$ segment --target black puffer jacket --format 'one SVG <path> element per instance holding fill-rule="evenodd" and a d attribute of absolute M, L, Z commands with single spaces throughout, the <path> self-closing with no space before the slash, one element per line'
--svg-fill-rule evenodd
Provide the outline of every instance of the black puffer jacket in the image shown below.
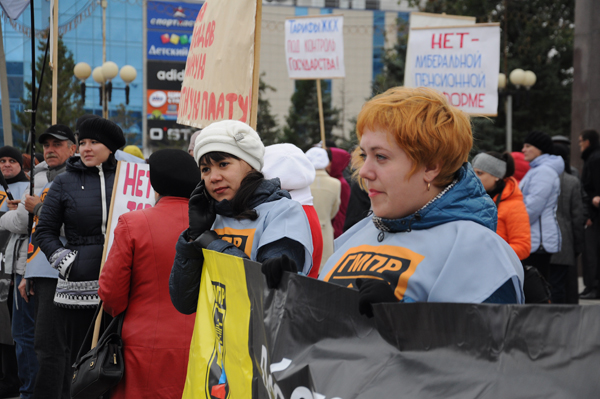
<path fill-rule="evenodd" d="M 93 295 L 90 291 L 97 290 L 97 283 L 105 238 L 106 228 L 115 175 L 116 166 L 109 162 L 93 167 L 88 167 L 83 164 L 79 157 L 71 157 L 67 162 L 66 172 L 56 177 L 46 197 L 35 233 L 41 250 L 49 257 L 57 250 L 63 247 L 72 250 L 77 250 L 78 254 L 69 273 L 68 282 L 90 282 L 90 284 L 77 284 L 81 291 L 87 291 L 83 295 Z M 67 242 L 64 246 L 59 239 L 60 230 L 63 223 Z"/>
<path fill-rule="evenodd" d="M 582 158 L 584 162 L 581 179 L 581 185 L 587 195 L 587 199 L 586 204 L 589 216 L 589 217 L 595 221 L 599 214 L 598 209 L 592 203 L 593 197 L 600 195 L 600 147 L 596 146 L 595 147 L 589 146 L 582 154 Z"/>
<path fill-rule="evenodd" d="M 176 245 L 176 253 L 169 283 L 170 294 L 173 305 L 180 312 L 184 314 L 191 314 L 195 312 L 197 307 L 204 257 L 203 259 L 202 247 L 198 240 L 189 242 L 188 230 L 184 230 L 180 236 Z M 283 236 L 279 239 L 260 248 L 254 260 L 262 263 L 268 259 L 276 258 L 285 254 L 298 265 L 305 265 L 305 249 L 302 243 L 287 237 Z M 253 209 L 264 203 L 290 199 L 289 192 L 281 190 L 279 179 L 263 180 L 263 182 L 248 201 L 249 207 Z M 245 253 L 233 244 L 227 241 L 219 239 L 212 241 L 206 249 L 248 259 Z M 216 213 L 222 217 L 234 218 L 229 200 L 223 200 L 215 205 Z"/>

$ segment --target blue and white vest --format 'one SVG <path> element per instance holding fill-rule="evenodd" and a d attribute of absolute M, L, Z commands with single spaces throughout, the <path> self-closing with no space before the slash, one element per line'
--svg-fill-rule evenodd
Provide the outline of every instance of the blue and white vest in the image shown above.
<path fill-rule="evenodd" d="M 309 223 L 302 207 L 298 202 L 284 198 L 279 200 L 260 204 L 255 209 L 259 217 L 254 221 L 246 219 L 239 221 L 230 217 L 217 216 L 212 228 L 223 240 L 233 243 L 251 259 L 256 261 L 256 255 L 261 247 L 285 237 L 297 241 L 305 247 L 305 263 L 302 269 L 302 274 L 308 274 L 312 266 L 312 254 L 313 250 L 311 233 Z"/>
<path fill-rule="evenodd" d="M 0 248 L 2 248 L 4 253 L 0 252 L 0 259 L 3 263 L 1 268 L 2 272 L 10 273 L 14 272 L 12 265 L 14 262 L 14 257 L 17 250 L 18 252 L 20 234 L 16 236 L 7 231 L 3 231 L 0 240 Z M 29 181 L 21 181 L 8 184 L 13 199 L 20 199 L 29 188 Z M 0 216 L 9 211 L 8 204 L 9 197 L 1 185 L 0 188 Z"/>
<path fill-rule="evenodd" d="M 8 185 L 14 200 L 15 199 L 21 199 L 22 195 L 29 189 L 29 182 L 25 181 L 18 182 L 12 183 Z M 4 189 L 0 185 L 0 212 L 9 212 L 8 203 L 8 198 L 7 194 Z"/>
<path fill-rule="evenodd" d="M 406 302 L 444 302 L 481 303 L 489 297 L 508 280 L 512 280 L 519 304 L 524 302 L 522 287 L 523 273 L 520 261 L 508 244 L 490 229 L 471 221 L 455 221 L 442 224 L 426 229 L 395 233 L 386 232 L 382 241 L 378 241 L 379 230 L 374 225 L 371 217 L 367 217 L 353 227 L 335 241 L 336 250 L 322 269 L 318 279 L 352 288 L 357 278 L 371 278 L 384 279 L 394 288 L 397 297 Z"/>
<path fill-rule="evenodd" d="M 35 239 L 35 228 L 39 219 L 34 216 L 34 225 L 32 229 L 32 235 L 29 242 L 27 263 L 25 275 L 25 278 L 36 278 L 40 277 L 45 278 L 58 278 L 58 271 L 52 267 L 48 261 L 46 256 L 39 247 Z M 41 190 L 40 199 L 43 202 L 53 182 L 47 182 Z M 59 238 L 63 244 L 66 244 L 66 240 L 62 235 Z"/>

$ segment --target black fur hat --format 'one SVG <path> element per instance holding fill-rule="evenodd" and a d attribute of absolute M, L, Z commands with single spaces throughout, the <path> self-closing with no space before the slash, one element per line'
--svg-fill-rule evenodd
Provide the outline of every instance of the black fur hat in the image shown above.
<path fill-rule="evenodd" d="M 148 162 L 150 167 L 150 181 L 152 186 L 156 192 L 163 196 L 171 196 L 189 198 L 193 190 L 201 182 L 201 173 L 193 157 L 183 150 L 175 149 L 164 149 L 155 152 L 151 155 Z"/>
<path fill-rule="evenodd" d="M 126 142 L 122 129 L 115 123 L 109 120 L 101 118 L 91 118 L 84 121 L 79 128 L 79 141 L 86 139 L 93 139 L 105 145 L 113 154 L 127 143 Z"/>
<path fill-rule="evenodd" d="M 552 154 L 554 146 L 553 142 L 550 136 L 544 132 L 538 131 L 532 131 L 525 137 L 524 143 L 534 146 L 540 150 L 545 154 Z"/>

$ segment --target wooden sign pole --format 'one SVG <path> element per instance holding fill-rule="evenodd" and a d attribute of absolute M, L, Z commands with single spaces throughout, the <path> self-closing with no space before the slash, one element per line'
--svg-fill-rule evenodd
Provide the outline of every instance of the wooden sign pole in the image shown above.
<path fill-rule="evenodd" d="M 254 39 L 254 63 L 253 68 L 252 91 L 252 97 L 250 117 L 250 121 L 249 125 L 256 130 L 257 128 L 257 118 L 259 90 L 260 68 L 260 49 L 262 14 L 262 0 L 256 0 L 255 34 Z"/>
<path fill-rule="evenodd" d="M 118 183 L 118 179 L 122 162 L 119 161 L 117 164 L 117 168 L 115 174 L 115 180 L 113 184 L 113 190 L 111 198 L 109 213 L 107 222 L 105 240 L 101 262 L 100 271 L 100 275 L 108 254 L 107 252 L 111 228 L 111 224 L 113 213 L 115 199 L 117 190 L 116 190 Z M 101 324 L 103 313 L 103 307 L 102 307 L 95 322 L 95 325 L 93 333 L 92 342 L 91 348 L 93 349 L 96 345 L 98 341 Z"/>
<path fill-rule="evenodd" d="M 52 44 L 53 50 L 51 66 L 52 66 L 52 116 L 51 114 L 52 125 L 57 124 L 57 101 L 58 79 L 58 22 L 59 16 L 58 14 L 59 0 L 55 0 L 53 10 L 53 24 L 52 28 L 53 32 L 53 42 Z M 35 63 L 35 60 L 31 61 Z"/>
<path fill-rule="evenodd" d="M 317 78 L 316 82 L 317 86 L 318 104 L 319 113 L 320 129 L 322 145 L 325 150 L 326 148 L 325 133 L 324 120 L 323 105 L 322 101 L 321 84 L 321 80 Z"/>

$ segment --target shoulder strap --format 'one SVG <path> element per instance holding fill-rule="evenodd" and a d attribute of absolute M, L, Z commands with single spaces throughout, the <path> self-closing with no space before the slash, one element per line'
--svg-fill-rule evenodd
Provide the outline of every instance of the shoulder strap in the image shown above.
<path fill-rule="evenodd" d="M 78 363 L 82 355 L 88 352 L 87 349 L 84 353 L 84 349 L 89 342 L 90 337 L 93 332 L 98 315 L 101 311 L 103 309 L 102 300 L 100 300 L 89 328 L 77 355 L 76 359 L 76 363 Z M 97 345 L 101 345 L 100 344 L 116 327 L 116 334 L 121 335 L 122 328 L 125 312 L 123 312 L 113 318 L 113 319 L 101 336 L 98 341 Z"/>
<path fill-rule="evenodd" d="M 497 196 L 495 203 L 497 208 L 498 208 L 499 204 L 502 200 L 502 192 L 500 192 Z"/>

